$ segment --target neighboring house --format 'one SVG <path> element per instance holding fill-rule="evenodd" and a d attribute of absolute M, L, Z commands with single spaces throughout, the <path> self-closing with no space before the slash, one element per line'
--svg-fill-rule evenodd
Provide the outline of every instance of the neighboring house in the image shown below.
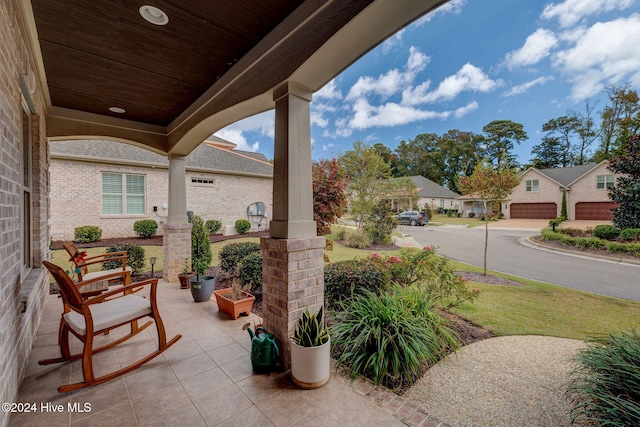
<path fill-rule="evenodd" d="M 484 214 L 484 205 L 480 197 L 479 197 L 474 194 L 467 194 L 461 196 L 457 199 L 461 206 L 461 212 L 463 217 L 468 217 L 470 212 L 476 215 Z M 489 212 L 491 209 L 489 206 Z"/>
<path fill-rule="evenodd" d="M 616 176 L 607 168 L 609 164 L 606 160 L 598 164 L 583 165 L 563 168 L 542 169 L 530 168 L 522 173 L 522 179 L 519 185 L 515 188 L 507 202 L 503 204 L 502 210 L 506 218 L 552 219 L 561 215 L 563 193 L 566 193 L 567 217 L 571 220 L 611 220 L 611 209 L 620 205 L 610 201 L 608 189 L 614 186 Z"/>
<path fill-rule="evenodd" d="M 51 239 L 56 240 L 74 239 L 74 228 L 86 225 L 100 226 L 104 238 L 135 236 L 133 229 L 134 222 L 143 219 L 154 219 L 159 223 L 158 234 L 162 234 L 162 223 L 167 214 L 168 174 L 168 158 L 148 150 L 131 145 L 110 141 L 71 140 L 50 142 Z M 187 210 L 208 219 L 220 219 L 224 225 L 233 225 L 237 219 L 247 219 L 247 207 L 254 202 L 264 202 L 269 216 L 272 210 L 273 167 L 264 155 L 236 150 L 234 144 L 212 136 L 188 155 L 185 160 L 186 166 Z M 261 229 L 268 227 L 268 219 L 260 224 Z M 252 228 L 257 229 L 258 224 L 254 223 Z"/>
<path fill-rule="evenodd" d="M 411 210 L 415 205 L 420 209 L 428 206 L 433 212 L 437 212 L 442 209 L 452 209 L 459 210 L 458 194 L 422 176 L 412 176 L 407 178 L 412 180 L 416 188 L 415 192 L 409 196 L 407 195 L 397 195 L 390 197 L 392 205 L 392 209 L 397 212 L 407 210 Z"/>

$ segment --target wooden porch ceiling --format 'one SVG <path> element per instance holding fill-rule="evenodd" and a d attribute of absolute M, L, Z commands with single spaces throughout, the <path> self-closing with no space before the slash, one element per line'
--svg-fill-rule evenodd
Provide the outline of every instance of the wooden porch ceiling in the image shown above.
<path fill-rule="evenodd" d="M 446 0 L 155 0 L 148 2 L 137 0 L 20 0 L 22 4 L 33 47 L 39 62 L 36 67 L 44 87 L 48 111 L 47 121 L 49 137 L 53 139 L 100 136 L 131 142 L 164 153 L 186 154 L 211 133 L 239 119 L 273 108 L 272 91 L 278 84 L 291 79 L 315 91 L 362 55 L 402 27 Z M 169 17 L 167 25 L 158 26 L 145 21 L 139 12 L 140 7 L 147 4 L 158 7 Z M 123 108 L 125 113 L 113 113 L 109 107 Z"/>

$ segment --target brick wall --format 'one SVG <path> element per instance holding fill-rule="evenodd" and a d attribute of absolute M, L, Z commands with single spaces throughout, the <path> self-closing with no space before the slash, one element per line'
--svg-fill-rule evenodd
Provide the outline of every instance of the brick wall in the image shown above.
<path fill-rule="evenodd" d="M 324 250 L 326 242 L 325 237 L 317 237 L 286 239 L 267 237 L 261 239 L 261 243 L 263 262 L 263 281 L 264 323 L 266 328 L 275 335 L 277 343 L 280 349 L 280 358 L 284 369 L 290 369 L 290 339 L 297 323 L 306 309 L 313 313 L 317 312 L 324 303 Z"/>
<path fill-rule="evenodd" d="M 31 349 L 40 320 L 44 302 L 48 294 L 48 279 L 39 262 L 49 257 L 49 244 L 47 219 L 48 209 L 48 151 L 45 123 L 43 102 L 34 70 L 33 61 L 26 47 L 27 43 L 15 7 L 16 2 L 2 1 L 0 7 L 0 326 L 0 402 L 12 402 L 15 398 Z M 21 271 L 21 205 L 22 109 L 20 82 L 21 77 L 26 88 L 25 96 L 34 110 L 32 116 L 32 225 L 31 242 L 34 256 L 28 261 L 34 268 Z M 0 411 L 0 427 L 8 424 L 9 414 Z"/>
<path fill-rule="evenodd" d="M 68 240 L 74 238 L 74 228 L 85 225 L 95 225 L 102 228 L 104 238 L 134 236 L 133 225 L 135 221 L 142 219 L 154 219 L 159 223 L 158 234 L 163 234 L 163 219 L 169 212 L 161 207 L 168 202 L 168 170 L 163 168 L 138 167 L 60 160 L 51 161 L 51 232 L 53 240 Z M 248 205 L 257 201 L 264 201 L 270 214 L 272 203 L 272 179 L 196 172 L 187 172 L 186 176 L 187 200 L 187 208 L 205 219 L 220 219 L 225 224 L 234 224 L 237 219 L 246 219 L 246 209 Z M 106 216 L 101 214 L 101 172 L 139 174 L 146 176 L 146 215 L 128 216 Z M 214 181 L 213 184 L 192 183 L 192 178 L 201 178 Z M 158 209 L 157 213 L 152 210 L 155 205 Z"/>

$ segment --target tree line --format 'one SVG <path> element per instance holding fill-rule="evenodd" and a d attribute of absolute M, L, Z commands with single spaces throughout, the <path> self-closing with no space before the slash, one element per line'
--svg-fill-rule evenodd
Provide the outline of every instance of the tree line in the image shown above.
<path fill-rule="evenodd" d="M 519 164 L 513 151 L 516 145 L 528 140 L 528 135 L 522 124 L 509 120 L 495 120 L 483 127 L 483 134 L 453 129 L 443 134 L 425 133 L 407 141 L 402 140 L 393 151 L 382 143 L 373 144 L 373 149 L 389 165 L 391 177 L 421 175 L 460 194 L 457 184 L 459 176 L 470 176 L 478 163 L 486 160 L 498 170 L 507 167 L 523 170 L 531 166 L 542 169 L 596 163 L 622 153 L 620 149 L 629 137 L 640 132 L 640 99 L 637 92 L 627 84 L 622 86 L 611 85 L 606 89 L 607 103 L 600 111 L 596 111 L 597 103 L 589 98 L 584 100 L 582 111 L 567 110 L 563 116 L 552 118 L 541 127 L 543 135 L 539 144 L 533 146 L 529 163 Z"/>

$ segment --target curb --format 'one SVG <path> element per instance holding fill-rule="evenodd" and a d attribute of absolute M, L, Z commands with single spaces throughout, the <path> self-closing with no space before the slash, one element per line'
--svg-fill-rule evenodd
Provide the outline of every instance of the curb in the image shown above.
<path fill-rule="evenodd" d="M 640 260 L 630 259 L 607 255 L 595 254 L 587 253 L 580 251 L 556 247 L 554 246 L 548 246 L 538 242 L 532 241 L 531 236 L 518 239 L 521 244 L 537 249 L 544 250 L 551 252 L 555 252 L 564 253 L 576 256 L 592 259 L 600 260 L 613 263 L 622 264 L 636 265 L 640 266 Z"/>

